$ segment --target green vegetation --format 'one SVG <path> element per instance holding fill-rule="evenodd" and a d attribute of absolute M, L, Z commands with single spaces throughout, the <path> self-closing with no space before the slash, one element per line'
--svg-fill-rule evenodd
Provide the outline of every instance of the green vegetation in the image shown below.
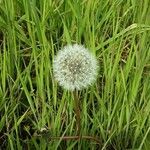
<path fill-rule="evenodd" d="M 0 149 L 11 150 L 29 149 L 46 150 L 70 150 L 74 149 L 91 150 L 101 149 L 106 150 L 123 150 L 128 149 L 133 150 L 137 149 L 142 150 L 150 150 L 150 0 L 0 0 L 0 145 Z M 76 140 L 63 141 L 59 140 L 49 140 L 53 136 L 76 135 L 75 124 L 76 123 L 72 95 L 67 91 L 61 88 L 54 79 L 52 71 L 52 64 L 54 56 L 60 48 L 70 43 L 76 43 L 81 44 L 90 49 L 97 58 L 100 66 L 98 77 L 96 83 L 87 89 L 80 92 L 80 105 L 82 110 L 81 129 L 82 135 L 90 135 L 98 137 L 101 141 L 101 145 L 97 146 L 93 141 L 82 140 L 79 142 Z"/>

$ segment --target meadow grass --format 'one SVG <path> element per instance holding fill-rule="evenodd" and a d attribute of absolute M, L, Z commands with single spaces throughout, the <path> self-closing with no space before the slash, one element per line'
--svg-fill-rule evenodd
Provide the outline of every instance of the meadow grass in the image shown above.
<path fill-rule="evenodd" d="M 150 49 L 150 0 L 72 0 L 0 0 L 0 149 L 17 150 L 25 149 L 50 150 L 73 150 L 71 149 L 94 150 L 98 149 L 107 150 L 137 150 L 150 150 Z M 83 140 L 79 142 L 72 140 L 66 142 L 61 140 L 50 140 L 50 136 L 76 135 L 75 125 L 76 121 L 75 119 L 73 97 L 69 92 L 59 87 L 53 76 L 53 71 L 52 64 L 55 54 L 65 45 L 74 43 L 83 44 L 96 56 L 100 67 L 96 83 L 87 89 L 80 91 L 80 106 L 82 111 L 81 128 L 81 134 L 97 136 L 101 141 L 101 145 L 97 146 L 94 142 Z"/>

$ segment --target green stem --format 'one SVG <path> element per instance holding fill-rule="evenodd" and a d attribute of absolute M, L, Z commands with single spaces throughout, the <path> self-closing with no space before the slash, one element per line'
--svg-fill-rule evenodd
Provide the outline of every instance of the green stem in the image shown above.
<path fill-rule="evenodd" d="M 78 91 L 76 90 L 73 92 L 74 98 L 75 111 L 76 119 L 76 126 L 77 134 L 79 137 L 80 133 L 81 126 L 80 117 L 80 109 L 79 102 Z"/>

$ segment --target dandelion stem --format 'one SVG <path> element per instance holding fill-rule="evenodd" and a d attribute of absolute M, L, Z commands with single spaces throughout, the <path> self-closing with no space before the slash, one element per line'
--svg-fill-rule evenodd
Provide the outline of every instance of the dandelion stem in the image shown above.
<path fill-rule="evenodd" d="M 77 134 L 79 137 L 80 133 L 81 126 L 80 117 L 80 110 L 79 101 L 78 92 L 76 89 L 73 93 L 74 97 L 74 102 L 75 110 L 76 120 L 76 124 Z"/>

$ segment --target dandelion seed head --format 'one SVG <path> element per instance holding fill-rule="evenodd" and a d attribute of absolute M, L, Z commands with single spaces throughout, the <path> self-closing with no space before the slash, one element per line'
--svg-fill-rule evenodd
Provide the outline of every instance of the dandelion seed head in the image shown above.
<path fill-rule="evenodd" d="M 96 80 L 97 72 L 98 67 L 96 58 L 90 53 L 88 49 L 81 45 L 73 44 L 75 45 L 70 45 L 66 46 L 58 52 L 59 53 L 55 56 L 53 64 L 53 71 L 55 79 L 57 80 L 60 85 L 61 86 L 68 90 L 74 91 L 75 89 L 80 90 L 90 85 Z"/>

